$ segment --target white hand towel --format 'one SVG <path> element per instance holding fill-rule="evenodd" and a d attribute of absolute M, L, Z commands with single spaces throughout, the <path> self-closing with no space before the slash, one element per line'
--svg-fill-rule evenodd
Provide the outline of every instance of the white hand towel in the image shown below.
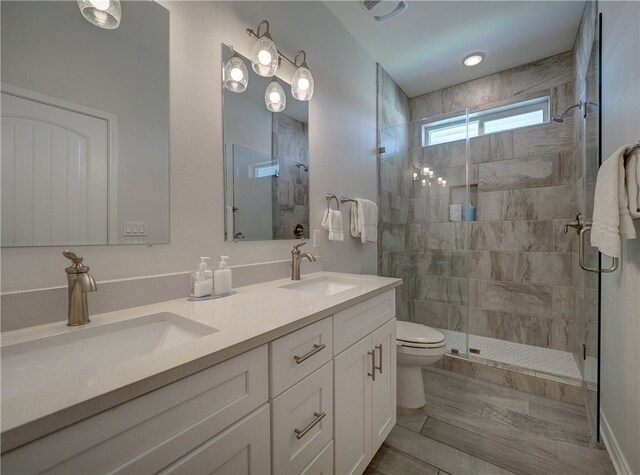
<path fill-rule="evenodd" d="M 342 215 L 340 211 L 331 209 L 327 209 L 322 220 L 321 225 L 324 229 L 328 230 L 328 239 L 335 241 L 343 241 L 344 237 Z"/>
<path fill-rule="evenodd" d="M 591 235 L 591 246 L 599 248 L 600 252 L 612 257 L 620 257 L 621 247 L 620 239 L 632 239 L 636 237 L 635 231 L 629 210 L 629 200 L 625 183 L 624 153 L 631 147 L 627 145 L 617 150 L 611 157 L 602 164 L 598 172 L 595 190 L 593 220 Z"/>
<path fill-rule="evenodd" d="M 626 188 L 629 201 L 629 209 L 631 217 L 634 219 L 640 218 L 640 150 L 635 150 L 627 155 L 625 162 Z"/>
<path fill-rule="evenodd" d="M 362 243 L 369 242 L 376 243 L 377 241 L 378 227 L 377 206 L 373 201 L 362 199 L 356 199 L 356 202 L 352 204 L 351 213 L 351 221 L 350 228 L 352 237 L 360 237 Z"/>

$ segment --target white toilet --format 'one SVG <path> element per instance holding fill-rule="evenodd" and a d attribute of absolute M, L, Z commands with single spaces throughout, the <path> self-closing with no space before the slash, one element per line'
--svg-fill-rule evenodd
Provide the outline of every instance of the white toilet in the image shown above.
<path fill-rule="evenodd" d="M 407 408 L 420 408 L 426 404 L 423 382 L 422 367 L 434 364 L 444 356 L 446 349 L 446 341 L 444 333 L 424 325 L 410 322 L 397 321 L 397 406 Z"/>

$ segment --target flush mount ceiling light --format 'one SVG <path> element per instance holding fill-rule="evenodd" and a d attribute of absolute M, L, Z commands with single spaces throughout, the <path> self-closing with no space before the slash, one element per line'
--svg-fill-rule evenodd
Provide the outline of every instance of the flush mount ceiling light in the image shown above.
<path fill-rule="evenodd" d="M 310 70 L 309 69 L 306 62 L 306 53 L 302 50 L 296 54 L 294 61 L 294 65 L 297 65 L 297 60 L 299 55 L 303 56 L 302 63 L 298 66 L 296 71 L 293 76 L 291 86 L 292 95 L 297 99 L 301 101 L 307 101 L 311 99 L 314 91 L 314 80 Z"/>
<path fill-rule="evenodd" d="M 234 53 L 234 55 L 224 64 L 224 87 L 231 92 L 240 93 L 245 91 L 248 83 L 248 71 L 241 57 Z M 229 48 L 233 51 L 232 47 Z"/>
<path fill-rule="evenodd" d="M 469 67 L 477 65 L 483 61 L 486 55 L 482 52 L 474 52 L 464 57 L 463 61 L 462 61 L 465 66 L 469 66 Z"/>
<path fill-rule="evenodd" d="M 78 5 L 82 14 L 88 21 L 97 26 L 106 29 L 114 29 L 119 26 L 121 18 L 121 5 L 119 0 L 77 0 Z"/>
<path fill-rule="evenodd" d="M 284 110 L 286 105 L 286 95 L 282 87 L 276 79 L 274 78 L 269 84 L 266 89 L 265 94 L 265 104 L 268 110 L 272 112 L 280 112 Z"/>
<path fill-rule="evenodd" d="M 258 26 L 255 36 L 257 41 L 252 50 L 250 58 L 252 63 L 253 70 L 259 75 L 265 77 L 271 77 L 275 75 L 279 65 L 279 54 L 275 44 L 269 33 L 269 22 L 263 19 Z M 260 36 L 260 27 L 265 25 L 265 32 Z"/>

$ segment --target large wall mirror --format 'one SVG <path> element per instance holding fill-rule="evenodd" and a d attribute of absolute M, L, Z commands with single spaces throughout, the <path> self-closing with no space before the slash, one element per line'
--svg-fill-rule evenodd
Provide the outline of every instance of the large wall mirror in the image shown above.
<path fill-rule="evenodd" d="M 252 71 L 250 59 L 242 58 L 249 72 L 247 89 L 241 93 L 232 92 L 223 87 L 225 199 L 225 241 L 289 239 L 309 236 L 309 186 L 308 103 L 292 98 L 290 85 L 276 77 L 286 93 L 286 108 L 280 112 L 270 112 L 265 105 L 265 91 L 272 78 L 260 77 Z M 223 64 L 234 54 L 228 46 L 222 45 Z M 297 225 L 302 225 L 304 231 L 296 233 Z"/>
<path fill-rule="evenodd" d="M 2 159 L 2 246 L 33 246 L 168 243 L 169 236 L 169 12 L 156 2 L 123 1 L 120 27 L 111 30 L 99 28 L 84 19 L 75 1 L 1 1 Z"/>

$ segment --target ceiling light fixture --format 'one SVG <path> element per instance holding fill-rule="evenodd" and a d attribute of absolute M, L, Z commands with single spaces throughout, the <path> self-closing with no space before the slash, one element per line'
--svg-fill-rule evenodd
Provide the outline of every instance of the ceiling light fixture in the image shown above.
<path fill-rule="evenodd" d="M 482 52 L 474 52 L 464 57 L 463 62 L 464 65 L 469 67 L 477 65 L 483 61 L 486 56 L 486 54 Z"/>
<path fill-rule="evenodd" d="M 234 53 L 234 55 L 225 63 L 224 68 L 223 79 L 225 88 L 231 92 L 240 93 L 245 91 L 248 83 L 248 71 L 242 59 L 238 54 Z M 230 47 L 233 53 L 233 47 Z"/>
<path fill-rule="evenodd" d="M 106 29 L 113 29 L 118 28 L 121 20 L 121 5 L 119 0 L 77 0 L 78 5 L 81 12 L 85 19 L 97 26 Z"/>

